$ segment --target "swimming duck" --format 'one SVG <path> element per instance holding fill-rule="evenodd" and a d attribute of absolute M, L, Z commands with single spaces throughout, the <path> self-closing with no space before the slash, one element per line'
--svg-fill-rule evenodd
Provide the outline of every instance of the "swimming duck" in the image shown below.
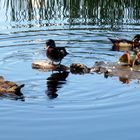
<path fill-rule="evenodd" d="M 0 94 L 14 94 L 18 96 L 21 96 L 22 95 L 21 91 L 20 91 L 23 86 L 24 88 L 24 84 L 20 85 L 18 85 L 15 83 L 10 81 L 6 81 L 3 76 L 0 76 Z"/>
<path fill-rule="evenodd" d="M 135 48 L 139 48 L 140 46 L 140 34 L 138 34 L 134 36 L 133 40 L 119 39 L 115 39 L 109 38 L 109 39 L 113 44 L 112 50 L 114 51 L 127 50 L 132 50 L 132 52 Z"/>
<path fill-rule="evenodd" d="M 46 50 L 47 48 L 46 53 L 47 56 L 52 62 L 53 65 L 53 62 L 59 62 L 59 66 L 60 65 L 62 60 L 68 53 L 65 48 L 66 47 L 56 47 L 55 42 L 54 40 L 50 39 L 46 41 Z"/>

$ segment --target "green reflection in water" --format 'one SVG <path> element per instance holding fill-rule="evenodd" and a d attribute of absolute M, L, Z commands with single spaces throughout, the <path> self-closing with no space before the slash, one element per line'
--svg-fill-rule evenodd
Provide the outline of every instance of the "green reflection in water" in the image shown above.
<path fill-rule="evenodd" d="M 9 11 L 11 16 L 11 21 L 30 21 L 34 20 L 36 21 L 40 21 L 40 25 L 44 21 L 50 24 L 62 23 L 65 24 L 95 24 L 100 26 L 101 25 L 109 25 L 107 24 L 114 26 L 114 25 L 131 24 L 136 24 L 140 23 L 140 1 L 136 0 L 128 0 L 130 1 L 124 0 L 104 0 L 106 1 L 100 0 L 5 0 L 5 2 L 3 6 L 6 8 L 6 12 Z"/>

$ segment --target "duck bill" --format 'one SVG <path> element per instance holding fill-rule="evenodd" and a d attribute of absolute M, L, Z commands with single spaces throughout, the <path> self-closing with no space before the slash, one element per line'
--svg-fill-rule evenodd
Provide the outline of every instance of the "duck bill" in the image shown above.
<path fill-rule="evenodd" d="M 50 47 L 46 45 L 44 47 L 45 51 L 46 50 Z"/>

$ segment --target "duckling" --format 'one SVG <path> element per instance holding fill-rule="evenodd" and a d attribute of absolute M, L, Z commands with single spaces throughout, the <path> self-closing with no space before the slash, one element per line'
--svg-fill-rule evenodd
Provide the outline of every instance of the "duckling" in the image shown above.
<path fill-rule="evenodd" d="M 54 40 L 50 39 L 46 41 L 46 50 L 47 48 L 46 52 L 46 56 L 52 61 L 52 65 L 54 62 L 59 62 L 59 66 L 60 65 L 62 60 L 68 53 L 65 48 L 66 47 L 56 47 L 55 42 Z"/>
<path fill-rule="evenodd" d="M 76 74 L 83 74 L 91 72 L 90 71 L 90 67 L 89 69 L 86 65 L 78 63 L 74 63 L 70 65 L 70 69 L 71 73 Z"/>
<path fill-rule="evenodd" d="M 138 34 L 134 36 L 133 40 L 120 39 L 116 39 L 108 38 L 113 44 L 112 50 L 115 51 L 120 51 L 122 47 L 124 50 L 132 50 L 132 52 L 135 48 L 139 48 L 140 46 L 140 34 Z"/>

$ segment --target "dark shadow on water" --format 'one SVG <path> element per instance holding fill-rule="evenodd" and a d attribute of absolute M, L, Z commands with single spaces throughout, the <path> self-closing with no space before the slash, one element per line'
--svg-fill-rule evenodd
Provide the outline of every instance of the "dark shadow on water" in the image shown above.
<path fill-rule="evenodd" d="M 119 77 L 118 75 L 118 80 L 123 84 L 130 84 L 131 79 L 124 77 Z M 106 78 L 110 77 L 114 77 L 112 76 L 110 76 L 105 73 L 104 74 L 104 78 L 108 79 Z"/>
<path fill-rule="evenodd" d="M 0 98 L 1 100 L 4 99 L 17 100 L 21 101 L 25 101 L 25 98 L 23 94 L 21 93 L 17 95 L 18 94 L 15 94 L 11 93 L 13 94 L 8 93 L 10 94 L 6 93 L 0 93 Z"/>
<path fill-rule="evenodd" d="M 123 83 L 124 84 L 129 84 L 130 83 L 130 79 L 123 77 L 119 77 L 119 81 Z"/>
<path fill-rule="evenodd" d="M 50 77 L 47 78 L 47 88 L 46 92 L 45 92 L 49 99 L 53 99 L 57 97 L 58 96 L 57 91 L 61 88 L 62 88 L 63 85 L 66 84 L 66 78 L 68 77 L 69 73 L 69 72 L 64 71 L 62 72 L 52 73 Z"/>
<path fill-rule="evenodd" d="M 131 78 L 133 79 L 127 77 L 125 74 L 124 77 L 118 76 L 116 75 L 112 76 L 114 75 L 109 75 L 106 73 L 104 73 L 104 78 L 106 78 L 106 79 L 110 77 L 117 77 L 118 78 L 118 82 L 119 81 L 123 84 L 130 84 L 131 81 L 135 79 Z M 138 84 L 139 83 L 139 79 L 137 79 Z"/>

